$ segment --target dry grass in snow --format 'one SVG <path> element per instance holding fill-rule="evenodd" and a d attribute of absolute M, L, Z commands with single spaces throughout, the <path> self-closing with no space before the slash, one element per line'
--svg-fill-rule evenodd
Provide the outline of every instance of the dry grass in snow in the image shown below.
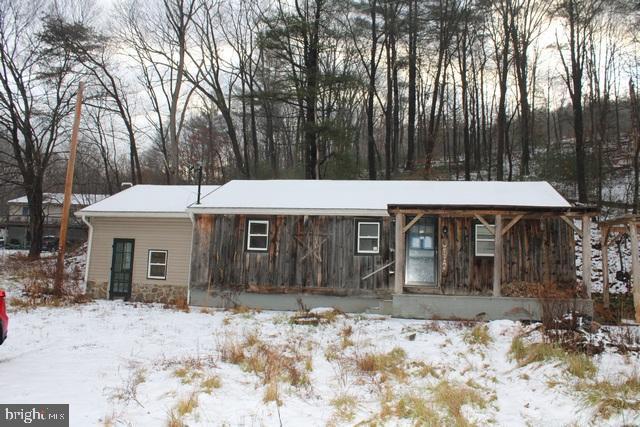
<path fill-rule="evenodd" d="M 609 348 L 595 357 L 572 352 L 546 341 L 535 327 L 509 321 L 482 323 L 406 320 L 360 315 L 346 315 L 331 311 L 313 317 L 319 321 L 299 324 L 305 316 L 281 312 L 225 311 L 192 309 L 188 312 L 150 305 L 102 301 L 78 305 L 37 307 L 26 310 L 10 307 L 11 329 L 8 341 L 0 349 L 0 367 L 3 373 L 3 402 L 8 403 L 32 402 L 69 403 L 73 426 L 107 425 L 166 426 L 253 425 L 439 425 L 501 425 L 619 425 L 640 423 L 640 363 L 636 352 L 619 353 Z M 11 288 L 17 285 L 5 277 L 0 287 Z"/>

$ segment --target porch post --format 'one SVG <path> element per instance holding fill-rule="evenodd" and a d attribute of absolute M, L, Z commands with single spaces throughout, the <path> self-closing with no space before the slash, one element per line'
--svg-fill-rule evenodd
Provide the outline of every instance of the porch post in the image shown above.
<path fill-rule="evenodd" d="M 495 217 L 495 240 L 494 257 L 493 280 L 493 296 L 498 298 L 501 294 L 501 282 L 503 250 L 502 249 L 502 215 L 498 213 Z"/>
<path fill-rule="evenodd" d="M 583 282 L 585 286 L 588 298 L 591 299 L 592 290 L 591 277 L 591 272 L 592 268 L 591 261 L 591 234 L 590 229 L 591 219 L 588 215 L 583 215 L 582 220 L 582 270 Z"/>
<path fill-rule="evenodd" d="M 602 267 L 603 304 L 605 308 L 609 308 L 610 303 L 609 292 L 609 273 L 608 250 L 608 239 L 609 229 L 606 225 L 602 227 L 601 238 L 601 245 Z"/>
<path fill-rule="evenodd" d="M 404 276 L 405 266 L 405 240 L 404 231 L 405 215 L 400 212 L 396 213 L 395 234 L 395 263 L 394 274 L 395 278 L 394 291 L 395 294 L 402 294 L 405 280 Z"/>
<path fill-rule="evenodd" d="M 635 314 L 635 320 L 640 323 L 640 266 L 638 250 L 638 245 L 637 224 L 632 220 L 628 225 L 629 225 L 632 254 L 632 273 L 633 295 Z"/>

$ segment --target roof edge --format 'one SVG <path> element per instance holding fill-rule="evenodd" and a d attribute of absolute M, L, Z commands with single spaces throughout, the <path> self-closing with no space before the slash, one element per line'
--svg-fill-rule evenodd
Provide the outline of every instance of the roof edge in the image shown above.
<path fill-rule="evenodd" d="M 113 211 L 87 211 L 81 210 L 74 213 L 75 216 L 80 217 L 104 217 L 127 218 L 189 218 L 187 211 L 179 212 L 143 212 Z"/>
<path fill-rule="evenodd" d="M 248 215 L 301 215 L 324 216 L 354 216 L 385 217 L 389 216 L 388 210 L 384 209 L 342 209 L 326 208 L 328 209 L 316 208 L 311 209 L 305 208 L 249 208 L 245 207 L 239 208 L 232 208 L 226 207 L 222 208 L 210 207 L 200 207 L 192 206 L 187 208 L 187 212 L 195 214 Z"/>

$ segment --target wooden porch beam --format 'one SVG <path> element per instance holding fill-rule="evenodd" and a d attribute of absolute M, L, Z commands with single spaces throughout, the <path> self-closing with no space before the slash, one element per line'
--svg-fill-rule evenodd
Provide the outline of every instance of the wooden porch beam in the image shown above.
<path fill-rule="evenodd" d="M 395 234 L 395 255 L 394 284 L 394 294 L 402 294 L 405 280 L 404 276 L 405 262 L 405 236 L 404 229 L 405 215 L 402 213 L 396 213 Z"/>
<path fill-rule="evenodd" d="M 494 229 L 491 224 L 490 224 L 481 216 L 477 214 L 475 214 L 475 216 L 486 228 L 491 234 L 495 236 L 496 234 L 495 230 Z"/>
<path fill-rule="evenodd" d="M 501 296 L 501 286 L 502 264 L 502 256 L 503 252 L 502 247 L 502 215 L 499 214 L 495 216 L 495 242 L 494 257 L 493 280 L 493 296 L 497 297 Z"/>
<path fill-rule="evenodd" d="M 632 260 L 632 273 L 633 293 L 633 297 L 635 313 L 635 321 L 640 323 L 640 264 L 638 250 L 638 234 L 636 224 L 637 223 L 633 222 L 629 224 L 629 227 L 631 244 Z"/>
<path fill-rule="evenodd" d="M 502 233 L 504 235 L 523 218 L 524 214 L 521 214 L 511 219 L 511 221 L 503 228 Z"/>
<path fill-rule="evenodd" d="M 403 228 L 403 232 L 405 232 L 406 233 L 415 223 L 421 219 L 424 215 L 423 213 L 419 213 Z"/>
<path fill-rule="evenodd" d="M 575 225 L 573 221 L 566 216 L 562 214 L 561 219 L 571 227 L 576 234 L 582 238 L 582 230 Z"/>
<path fill-rule="evenodd" d="M 602 290 L 603 294 L 603 304 L 605 308 L 609 308 L 610 303 L 609 292 L 609 269 L 608 254 L 609 228 L 606 224 L 602 227 L 601 240 L 602 271 L 602 280 L 603 286 Z"/>
<path fill-rule="evenodd" d="M 591 276 L 592 265 L 591 264 L 591 255 L 592 250 L 591 245 L 591 234 L 590 230 L 591 218 L 588 216 L 583 216 L 582 221 L 582 258 L 583 282 L 585 286 L 588 298 L 590 299 L 592 291 Z"/>

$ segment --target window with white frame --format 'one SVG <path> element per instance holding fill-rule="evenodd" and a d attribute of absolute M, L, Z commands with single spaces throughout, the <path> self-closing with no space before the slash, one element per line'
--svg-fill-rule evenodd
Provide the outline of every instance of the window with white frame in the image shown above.
<path fill-rule="evenodd" d="M 495 237 L 493 233 L 495 230 L 495 226 L 491 225 L 487 226 L 483 224 L 475 224 L 475 255 L 481 257 L 493 257 L 495 252 Z"/>
<path fill-rule="evenodd" d="M 168 252 L 165 250 L 149 250 L 148 259 L 148 268 L 147 279 L 159 279 L 163 280 L 166 279 L 167 269 L 167 264 Z"/>
<path fill-rule="evenodd" d="M 380 222 L 364 221 L 357 221 L 357 254 L 379 254 L 380 238 Z"/>
<path fill-rule="evenodd" d="M 268 251 L 269 220 L 249 220 L 247 228 L 247 250 L 252 251 Z"/>

